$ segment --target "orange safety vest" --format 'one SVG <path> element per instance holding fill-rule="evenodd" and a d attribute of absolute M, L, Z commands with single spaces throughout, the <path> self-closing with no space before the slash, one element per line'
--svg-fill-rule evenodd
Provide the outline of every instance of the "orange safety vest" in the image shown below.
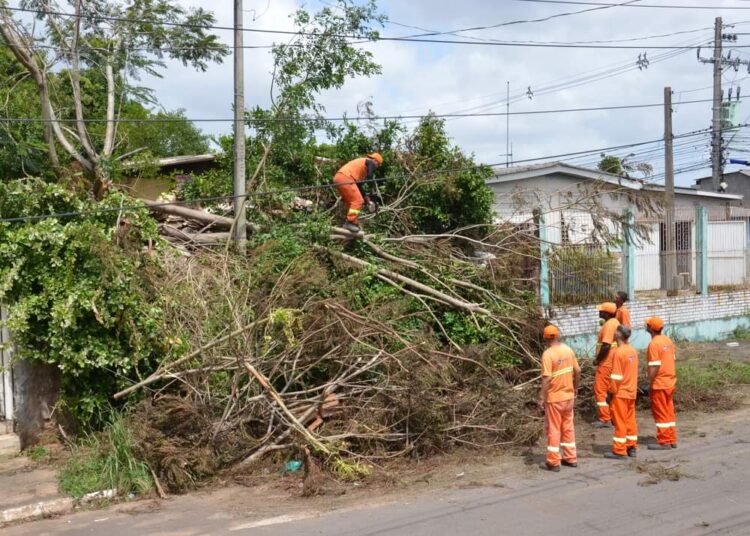
<path fill-rule="evenodd" d="M 363 181 L 367 176 L 367 166 L 366 164 L 367 158 L 358 158 L 351 161 L 346 164 L 339 169 L 337 174 L 341 174 L 352 179 L 357 182 Z"/>

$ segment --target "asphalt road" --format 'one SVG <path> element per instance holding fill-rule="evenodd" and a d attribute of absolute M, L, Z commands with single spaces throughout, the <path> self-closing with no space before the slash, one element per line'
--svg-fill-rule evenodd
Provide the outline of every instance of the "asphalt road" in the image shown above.
<path fill-rule="evenodd" d="M 750 410 L 705 416 L 705 438 L 699 433 L 680 444 L 680 448 L 668 452 L 640 451 L 637 462 L 608 461 L 596 456 L 582 459 L 580 469 L 564 469 L 560 474 L 532 471 L 526 476 L 506 475 L 497 467 L 497 485 L 427 492 L 392 498 L 377 497 L 322 514 L 320 507 L 303 511 L 287 509 L 283 514 L 241 508 L 242 500 L 232 488 L 213 493 L 193 494 L 163 502 L 153 510 L 125 511 L 121 508 L 78 513 L 70 516 L 6 528 L 0 533 L 11 535 L 182 535 L 250 534 L 259 536 L 326 535 L 394 536 L 525 535 L 667 535 L 750 534 Z M 682 473 L 678 481 L 658 480 L 647 473 L 663 467 Z M 271 496 L 265 503 L 275 502 Z"/>

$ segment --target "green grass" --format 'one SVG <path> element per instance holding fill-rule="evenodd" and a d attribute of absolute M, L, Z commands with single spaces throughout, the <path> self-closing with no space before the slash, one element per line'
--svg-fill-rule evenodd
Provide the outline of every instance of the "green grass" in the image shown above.
<path fill-rule="evenodd" d="M 75 498 L 79 498 L 88 493 L 115 488 L 120 496 L 130 493 L 143 494 L 150 492 L 154 483 L 147 465 L 135 457 L 134 440 L 123 417 L 116 414 L 102 433 L 87 436 L 72 452 L 70 457 L 58 475 L 60 490 L 64 493 Z"/>
<path fill-rule="evenodd" d="M 676 396 L 678 408 L 684 410 L 700 409 L 705 411 L 729 409 L 737 404 L 736 387 L 742 385 L 750 385 L 750 363 L 728 361 L 724 362 L 714 362 L 706 365 L 677 363 L 677 389 Z"/>
<path fill-rule="evenodd" d="M 738 327 L 734 330 L 733 335 L 734 339 L 739 340 L 750 340 L 750 328 Z"/>
<path fill-rule="evenodd" d="M 50 452 L 45 446 L 37 445 L 26 450 L 25 454 L 33 461 L 37 462 L 41 461 L 50 456 Z"/>

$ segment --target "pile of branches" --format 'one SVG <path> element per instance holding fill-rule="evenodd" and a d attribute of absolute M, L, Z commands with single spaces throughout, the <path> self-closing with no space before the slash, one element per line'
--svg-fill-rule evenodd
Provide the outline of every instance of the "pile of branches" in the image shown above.
<path fill-rule="evenodd" d="M 144 456 L 167 488 L 178 492 L 227 467 L 249 471 L 269 453 L 304 448 L 326 468 L 344 479 L 362 476 L 379 460 L 410 454 L 414 456 L 443 451 L 459 445 L 478 447 L 527 444 L 536 440 L 542 428 L 535 404 L 540 320 L 531 286 L 531 252 L 520 246 L 527 241 L 514 231 L 498 229 L 480 239 L 470 238 L 470 231 L 438 236 L 414 236 L 376 243 L 366 236 L 342 250 L 334 240 L 311 243 L 290 228 L 256 239 L 247 258 L 224 251 L 199 250 L 189 257 L 166 255 L 166 279 L 159 282 L 172 331 L 173 358 L 163 362 L 153 374 L 116 395 L 119 399 L 139 391 L 150 394 L 141 404 L 137 423 Z M 477 257 L 478 246 L 490 253 Z"/>

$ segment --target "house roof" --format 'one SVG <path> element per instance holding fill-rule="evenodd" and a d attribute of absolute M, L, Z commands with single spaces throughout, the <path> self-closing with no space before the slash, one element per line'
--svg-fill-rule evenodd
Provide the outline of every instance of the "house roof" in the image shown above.
<path fill-rule="evenodd" d="M 497 167 L 493 169 L 495 176 L 487 181 L 488 185 L 513 182 L 555 174 L 568 176 L 577 179 L 596 180 L 633 190 L 642 191 L 664 191 L 664 185 L 650 184 L 642 180 L 624 178 L 613 174 L 572 165 L 560 162 L 549 162 L 538 164 L 507 168 Z M 705 198 L 723 199 L 729 201 L 742 200 L 744 196 L 699 190 L 683 187 L 675 187 L 675 193 L 679 195 L 686 195 Z M 750 169 L 747 175 L 750 176 Z"/>
<path fill-rule="evenodd" d="M 685 187 L 675 187 L 675 194 L 680 195 L 685 195 L 706 198 L 723 199 L 728 201 L 737 200 L 742 200 L 744 196 L 740 195 L 698 190 L 693 188 Z M 665 185 L 648 184 L 644 186 L 644 190 L 655 191 L 665 191 Z"/>
<path fill-rule="evenodd" d="M 620 176 L 596 170 L 575 166 L 560 162 L 548 162 L 539 164 L 507 168 L 497 167 L 493 169 L 495 176 L 486 182 L 491 184 L 511 182 L 555 174 L 566 175 L 575 178 L 601 181 L 629 189 L 640 190 L 642 185 L 642 181 L 620 177 Z"/>
<path fill-rule="evenodd" d="M 192 164 L 212 162 L 217 158 L 215 154 L 205 154 L 201 155 L 190 155 L 161 158 L 156 161 L 157 167 L 167 167 Z"/>
<path fill-rule="evenodd" d="M 741 175 L 746 177 L 750 177 L 750 168 L 745 168 L 732 172 L 723 173 L 726 176 L 730 175 L 734 176 Z M 696 184 L 700 184 L 704 182 L 710 181 L 714 180 L 712 176 L 702 177 L 694 180 Z"/>

